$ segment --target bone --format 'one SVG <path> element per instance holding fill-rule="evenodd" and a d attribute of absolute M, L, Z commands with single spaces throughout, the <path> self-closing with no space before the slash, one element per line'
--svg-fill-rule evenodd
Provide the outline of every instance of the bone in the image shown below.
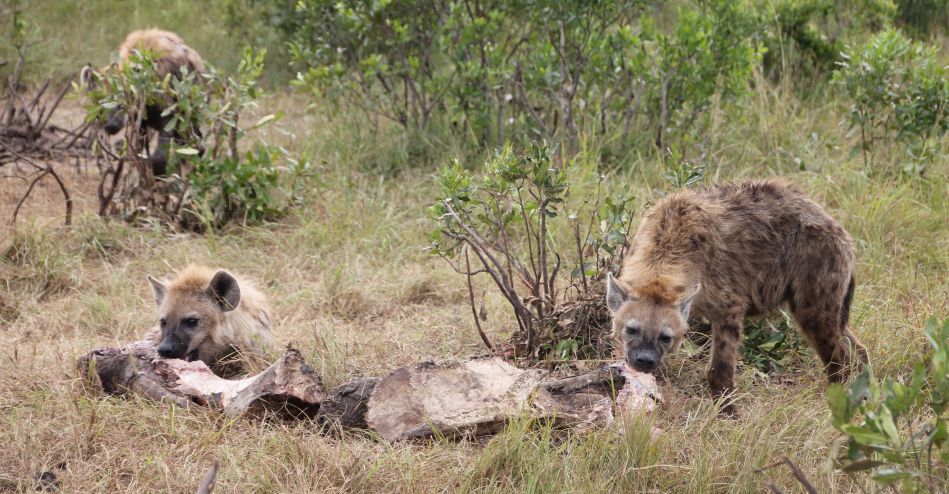
<path fill-rule="evenodd" d="M 392 443 L 441 437 L 469 438 L 496 433 L 517 416 L 551 421 L 558 427 L 586 430 L 608 426 L 622 415 L 653 411 L 662 401 L 654 376 L 637 372 L 620 363 L 607 365 L 582 375 L 558 378 L 537 369 L 520 369 L 497 357 L 478 357 L 459 362 L 424 363 L 398 368 L 382 378 L 370 377 L 356 378 L 326 392 L 320 377 L 304 360 L 299 351 L 291 349 L 261 373 L 241 379 L 231 380 L 218 377 L 204 363 L 159 358 L 151 341 L 134 342 L 121 349 L 109 348 L 94 350 L 79 359 L 78 368 L 89 381 L 108 394 L 133 394 L 183 407 L 204 406 L 230 416 L 256 419 L 274 417 L 285 420 L 315 419 L 314 424 L 326 430 L 370 430 Z"/>

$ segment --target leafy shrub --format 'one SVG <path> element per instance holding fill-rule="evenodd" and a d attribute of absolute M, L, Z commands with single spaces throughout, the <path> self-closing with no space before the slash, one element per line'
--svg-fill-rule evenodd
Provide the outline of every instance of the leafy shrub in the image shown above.
<path fill-rule="evenodd" d="M 543 0 L 421 3 L 399 0 L 380 2 L 305 0 L 296 3 L 294 21 L 281 23 L 291 44 L 291 57 L 301 69 L 297 84 L 338 101 L 344 100 L 372 117 L 388 119 L 406 128 L 427 129 L 443 114 L 442 126 L 482 147 L 541 137 L 577 146 L 582 133 L 652 134 L 661 148 L 665 135 L 689 131 L 719 93 L 726 99 L 742 94 L 759 52 L 753 46 L 754 19 L 744 2 L 701 0 L 679 11 L 676 26 L 669 34 L 657 28 L 640 1 L 561 1 Z"/>
<path fill-rule="evenodd" d="M 802 341 L 794 327 L 788 314 L 781 311 L 780 315 L 769 319 L 749 321 L 744 326 L 745 337 L 741 350 L 743 362 L 766 374 L 774 372 L 780 373 L 786 369 L 794 356 L 800 353 Z"/>
<path fill-rule="evenodd" d="M 836 13 L 836 3 L 830 0 L 786 0 L 775 3 L 768 3 L 764 12 L 765 18 L 762 23 L 764 30 L 764 41 L 767 48 L 764 58 L 764 67 L 772 75 L 800 72 L 807 74 L 830 72 L 839 57 L 842 47 L 839 41 L 830 38 L 822 27 L 827 18 Z"/>
<path fill-rule="evenodd" d="M 631 226 L 633 197 L 626 190 L 607 194 L 600 178 L 595 192 L 583 197 L 577 207 L 568 207 L 569 172 L 580 174 L 579 167 L 556 166 L 552 147 L 531 145 L 522 155 L 506 147 L 485 165 L 484 175 L 475 179 L 457 161 L 442 169 L 435 178 L 441 189 L 440 196 L 429 210 L 436 226 L 432 234 L 431 252 L 443 258 L 468 279 L 477 274 L 488 274 L 512 308 L 519 330 L 514 339 L 516 356 L 524 358 L 540 358 L 602 355 L 609 351 L 609 314 L 605 312 L 601 280 L 607 271 L 619 269 Z M 563 284 L 557 280 L 562 273 L 569 273 L 569 283 Z M 573 250 L 574 259 L 568 260 L 568 250 Z M 473 308 L 475 295 L 469 291 Z M 472 268 L 472 256 L 478 269 Z"/>
<path fill-rule="evenodd" d="M 901 24 L 911 32 L 924 38 L 930 33 L 941 29 L 944 34 L 949 22 L 949 0 L 897 0 L 898 11 L 897 18 Z"/>
<path fill-rule="evenodd" d="M 861 0 L 846 2 L 827 0 L 777 0 L 761 2 L 758 22 L 762 40 L 765 47 L 764 70 L 773 77 L 789 77 L 793 80 L 804 80 L 807 84 L 806 88 L 811 90 L 814 80 L 820 80 L 832 75 L 835 64 L 841 60 L 841 54 L 847 42 L 864 42 L 868 33 L 874 33 L 891 26 L 896 15 L 897 7 L 891 0 Z"/>
<path fill-rule="evenodd" d="M 834 78 L 851 101 L 849 116 L 851 123 L 860 130 L 861 142 L 852 152 L 863 152 L 865 166 L 872 165 L 872 152 L 875 142 L 895 140 L 909 144 L 913 168 L 922 170 L 928 160 L 926 149 L 943 136 L 949 128 L 946 112 L 949 107 L 949 83 L 945 67 L 938 63 L 936 47 L 929 47 L 910 41 L 897 30 L 890 29 L 879 34 L 860 47 L 847 49 Z"/>
<path fill-rule="evenodd" d="M 899 487 L 900 492 L 942 492 L 949 483 L 949 373 L 949 318 L 941 323 L 932 317 L 926 322 L 924 331 L 933 351 L 924 361 L 916 365 L 909 382 L 887 378 L 881 382 L 868 370 L 857 376 L 849 387 L 838 384 L 830 385 L 827 394 L 834 426 L 849 438 L 849 446 L 846 458 L 842 460 L 844 471 L 855 476 L 864 472 L 872 473 L 872 480 L 881 486 Z"/>
<path fill-rule="evenodd" d="M 196 229 L 221 227 L 231 222 L 252 223 L 269 219 L 281 214 L 297 200 L 299 191 L 295 187 L 298 178 L 312 174 L 310 163 L 291 158 L 284 149 L 258 141 L 248 145 L 244 143 L 248 131 L 270 124 L 277 119 L 278 115 L 267 115 L 251 126 L 243 128 L 239 125 L 241 116 L 254 106 L 259 93 L 257 81 L 263 69 L 263 53 L 247 50 L 234 76 L 226 75 L 209 65 L 206 74 L 185 73 L 180 79 L 169 76 L 159 79 L 154 53 L 136 52 L 123 67 L 93 75 L 89 87 L 90 103 L 86 110 L 88 120 L 101 120 L 112 110 L 120 106 L 128 112 L 124 144 L 114 152 L 106 140 L 100 140 L 98 151 L 106 165 L 99 191 L 100 214 L 123 216 L 127 218 L 154 217 Z M 148 142 L 137 138 L 145 107 L 156 104 L 164 108 L 163 115 L 171 117 L 164 130 L 177 129 L 181 142 L 171 142 L 168 152 L 168 177 L 154 177 L 146 159 Z"/>

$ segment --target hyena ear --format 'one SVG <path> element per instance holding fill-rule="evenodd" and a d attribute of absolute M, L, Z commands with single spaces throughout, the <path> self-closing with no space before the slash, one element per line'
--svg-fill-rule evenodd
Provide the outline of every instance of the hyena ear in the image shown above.
<path fill-rule="evenodd" d="M 214 276 L 209 284 L 208 291 L 209 295 L 217 301 L 224 312 L 228 312 L 237 308 L 240 302 L 241 296 L 239 285 L 236 279 L 231 275 L 224 271 L 218 271 Z"/>
<path fill-rule="evenodd" d="M 625 302 L 630 298 L 625 288 L 623 288 L 617 280 L 613 277 L 611 273 L 607 273 L 606 288 L 606 298 L 607 306 L 611 313 L 616 313 Z"/>
<path fill-rule="evenodd" d="M 147 279 L 151 286 L 156 300 L 156 304 L 160 306 L 163 302 L 165 298 L 167 291 L 165 284 L 148 274 Z"/>
<path fill-rule="evenodd" d="M 692 304 L 696 296 L 701 290 L 701 283 L 697 283 L 684 295 L 679 303 L 679 310 L 682 315 L 683 319 L 688 320 L 688 319 Z"/>

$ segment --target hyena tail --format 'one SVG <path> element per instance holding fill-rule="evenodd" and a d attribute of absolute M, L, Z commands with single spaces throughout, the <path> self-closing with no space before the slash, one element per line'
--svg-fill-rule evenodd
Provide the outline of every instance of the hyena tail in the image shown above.
<path fill-rule="evenodd" d="M 849 317 L 855 286 L 855 276 L 851 275 L 848 287 L 843 300 L 840 325 L 841 329 L 845 329 L 849 321 Z"/>

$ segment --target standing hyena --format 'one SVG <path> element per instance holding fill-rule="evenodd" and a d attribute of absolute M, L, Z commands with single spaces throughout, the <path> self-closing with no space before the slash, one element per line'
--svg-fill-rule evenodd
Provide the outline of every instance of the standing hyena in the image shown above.
<path fill-rule="evenodd" d="M 677 350 L 685 333 L 689 316 L 708 319 L 712 326 L 713 349 L 708 377 L 712 393 L 725 396 L 734 389 L 734 375 L 745 317 L 767 314 L 786 301 L 798 324 L 822 360 L 831 381 L 845 379 L 854 349 L 859 360 L 866 362 L 866 351 L 846 325 L 854 287 L 854 258 L 849 234 L 818 205 L 781 180 L 731 184 L 681 192 L 665 197 L 643 219 L 631 244 L 632 252 L 625 260 L 620 279 L 607 278 L 607 304 L 613 316 L 613 331 L 629 365 L 644 372 L 655 371 L 664 355 Z"/>
<path fill-rule="evenodd" d="M 200 360 L 225 374 L 242 369 L 239 362 L 258 357 L 266 357 L 274 345 L 270 324 L 270 312 L 265 297 L 248 281 L 239 279 L 224 271 L 215 271 L 205 267 L 192 264 L 181 271 L 173 281 L 163 282 L 148 276 L 159 310 L 159 326 L 150 331 L 146 338 L 157 342 L 159 355 L 165 358 L 177 358 L 189 361 Z M 236 360 L 238 365 L 226 365 L 228 360 Z"/>
<path fill-rule="evenodd" d="M 119 66 L 124 67 L 129 61 L 129 57 L 136 51 L 148 51 L 156 56 L 155 67 L 158 77 L 163 80 L 167 75 L 176 79 L 181 79 L 185 70 L 192 74 L 205 72 L 205 65 L 199 54 L 187 45 L 177 34 L 157 29 L 146 29 L 130 32 L 119 48 Z M 154 129 L 158 134 L 158 145 L 149 157 L 149 163 L 154 175 L 159 176 L 167 173 L 168 147 L 172 141 L 182 145 L 184 136 L 180 135 L 177 127 L 168 128 L 177 113 L 173 110 L 169 110 L 175 102 L 173 96 L 169 95 L 162 100 L 147 105 L 142 116 L 142 123 L 136 134 L 146 143 L 148 129 Z M 104 130 L 111 135 L 117 134 L 126 125 L 127 113 L 125 108 L 118 107 L 110 111 Z M 190 130 L 200 141 L 200 131 L 194 123 Z"/>

